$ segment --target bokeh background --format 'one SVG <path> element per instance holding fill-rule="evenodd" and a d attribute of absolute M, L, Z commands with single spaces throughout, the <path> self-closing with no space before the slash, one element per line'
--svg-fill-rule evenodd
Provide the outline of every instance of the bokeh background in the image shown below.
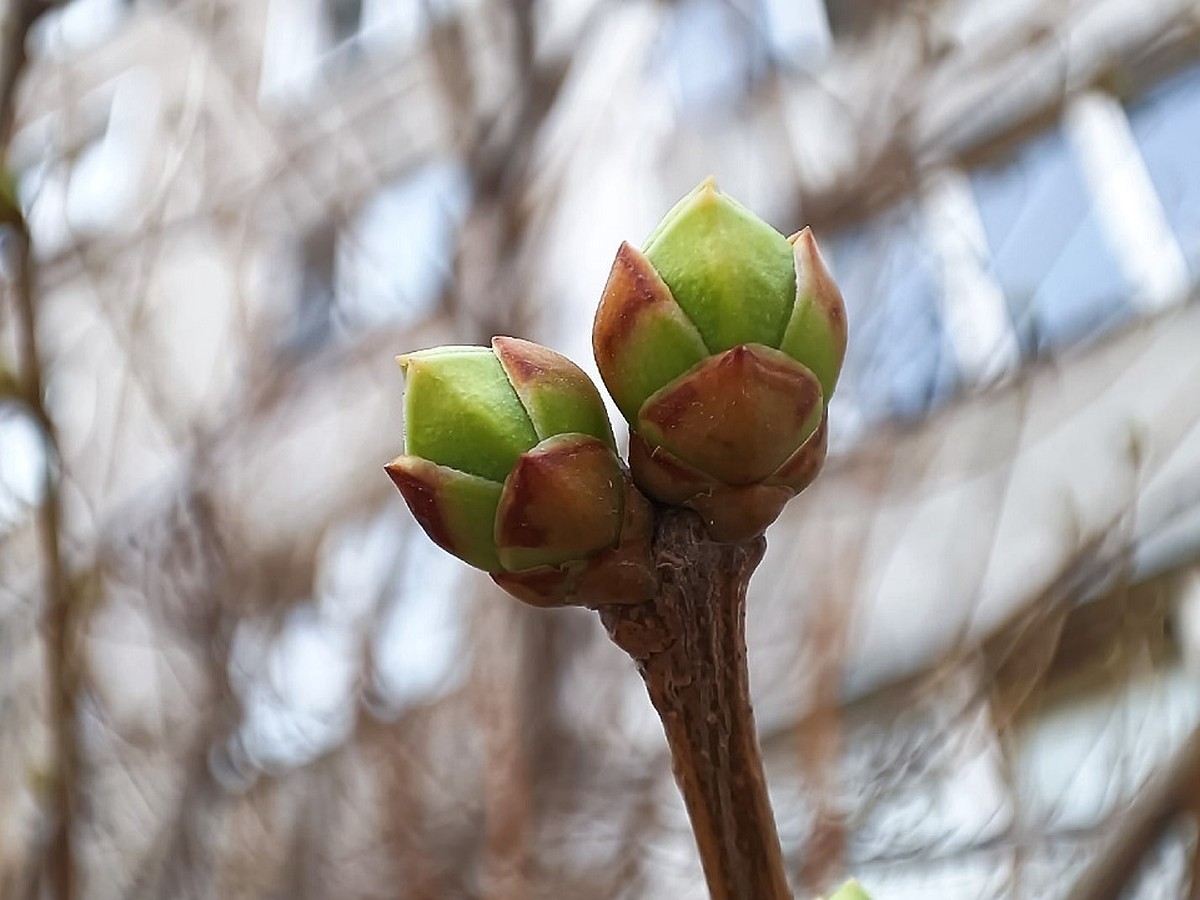
<path fill-rule="evenodd" d="M 1200 704 L 1200 223 L 1200 3 L 1189 0 L 20 0 L 8 0 L 0 40 L 0 123 L 8 174 L 0 221 L 0 898 L 63 900 L 179 898 L 487 898 L 700 898 L 704 882 L 656 721 L 632 668 L 589 612 L 527 610 L 428 543 L 381 470 L 402 447 L 400 351 L 506 333 L 539 339 L 589 367 L 591 315 L 619 240 L 641 241 L 674 201 L 707 174 L 786 233 L 810 223 L 847 298 L 852 344 L 832 415 L 828 469 L 775 525 L 748 604 L 752 679 L 769 777 L 796 896 L 813 897 L 852 872 L 879 898 L 1117 896 L 1180 898 L 1195 890 Z"/>

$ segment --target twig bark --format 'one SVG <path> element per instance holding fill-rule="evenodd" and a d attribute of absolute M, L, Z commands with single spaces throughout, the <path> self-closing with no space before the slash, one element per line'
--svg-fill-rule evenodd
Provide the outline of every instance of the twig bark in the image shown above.
<path fill-rule="evenodd" d="M 22 348 L 21 381 L 27 405 L 43 432 L 48 457 L 44 465 L 42 500 L 36 514 L 36 529 L 40 546 L 43 593 L 43 625 L 46 647 L 46 675 L 50 706 L 49 715 L 56 756 L 56 770 L 52 785 L 52 803 L 55 821 L 44 859 L 44 878 L 55 900 L 72 900 L 76 895 L 73 832 L 77 802 L 76 777 L 79 768 L 76 701 L 78 676 L 77 631 L 70 587 L 61 555 L 62 507 L 58 481 L 57 440 L 53 423 L 44 405 L 34 310 L 30 244 L 23 221 L 15 230 L 16 268 L 14 289 Z"/>
<path fill-rule="evenodd" d="M 660 511 L 654 549 L 663 585 L 657 598 L 643 605 L 602 607 L 599 612 L 612 640 L 634 659 L 666 732 L 676 780 L 688 810 L 712 900 L 791 900 L 778 835 L 769 800 L 750 698 L 744 627 L 746 587 L 766 548 L 764 537 L 739 544 L 718 544 L 708 540 L 699 517 L 686 509 Z"/>
<path fill-rule="evenodd" d="M 77 893 L 73 831 L 77 801 L 75 778 L 79 766 L 75 703 L 78 663 L 74 643 L 76 633 L 70 587 L 61 556 L 61 499 L 59 491 L 56 429 L 45 406 L 40 352 L 38 342 L 33 261 L 29 228 L 9 187 L 0 191 L 0 227 L 7 233 L 10 249 L 11 280 L 8 286 L 17 334 L 19 395 L 42 430 L 48 455 L 43 471 L 43 497 L 35 520 L 41 555 L 47 681 L 51 730 L 57 757 L 56 776 L 52 782 L 53 830 L 42 861 L 42 879 L 54 900 L 73 900 Z M 8 5 L 0 34 L 0 133 L 6 165 L 7 149 L 12 136 L 17 87 L 28 60 L 25 43 L 31 26 L 55 4 L 49 0 L 15 0 Z M 11 176 L 5 170 L 0 176 L 6 180 Z"/>

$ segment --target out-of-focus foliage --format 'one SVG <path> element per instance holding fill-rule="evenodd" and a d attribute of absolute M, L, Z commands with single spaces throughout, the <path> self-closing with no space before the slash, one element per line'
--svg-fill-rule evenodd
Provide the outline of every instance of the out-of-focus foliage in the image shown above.
<path fill-rule="evenodd" d="M 1200 312 L 1192 301 L 1200 274 L 1200 24 L 1193 0 L 829 0 L 168 0 L 73 0 L 38 17 L 25 41 L 0 41 L 0 125 L 29 237 L 6 216 L 0 262 L 0 898 L 649 898 L 702 896 L 701 873 L 655 719 L 635 674 L 586 611 L 525 609 L 424 539 L 381 469 L 403 447 L 397 352 L 513 334 L 544 342 L 588 367 L 590 321 L 619 241 L 639 242 L 675 199 L 708 174 L 786 234 L 811 224 L 845 297 L 852 340 L 831 412 L 827 469 L 768 532 L 769 552 L 750 589 L 752 685 L 782 837 L 798 897 L 827 895 L 853 873 L 873 898 L 1066 897 L 1080 873 L 1127 850 L 1139 897 L 1179 897 L 1194 865 L 1195 825 L 1173 818 L 1195 777 L 1200 520 Z M 44 3 L 8 3 L 5 36 Z"/>

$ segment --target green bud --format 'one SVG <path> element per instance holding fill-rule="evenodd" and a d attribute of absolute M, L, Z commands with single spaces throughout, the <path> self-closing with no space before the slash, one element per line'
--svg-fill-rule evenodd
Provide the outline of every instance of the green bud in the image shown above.
<path fill-rule="evenodd" d="M 564 357 L 535 343 L 497 336 L 490 347 L 439 347 L 398 357 L 408 379 L 405 403 L 406 451 L 385 468 L 424 530 L 437 544 L 471 565 L 487 571 L 510 592 L 536 605 L 641 601 L 652 593 L 656 583 L 649 562 L 649 506 L 637 492 L 615 452 L 614 439 L 600 395 L 585 373 Z"/>
<path fill-rule="evenodd" d="M 846 346 L 846 320 L 842 299 L 807 228 L 788 239 L 718 190 L 710 178 L 670 210 L 641 253 L 626 243 L 620 247 L 597 311 L 593 332 L 594 353 L 604 382 L 633 431 L 630 460 L 634 481 L 655 500 L 698 510 L 717 540 L 742 541 L 759 533 L 777 517 L 785 503 L 815 478 L 826 453 L 825 413 L 838 378 Z"/>

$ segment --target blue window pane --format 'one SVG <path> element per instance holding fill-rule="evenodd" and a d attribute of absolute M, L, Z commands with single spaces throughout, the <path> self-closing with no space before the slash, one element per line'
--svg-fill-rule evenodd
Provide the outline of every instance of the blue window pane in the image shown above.
<path fill-rule="evenodd" d="M 1099 224 L 1078 164 L 1062 132 L 1056 129 L 1023 145 L 1012 160 L 999 167 L 976 171 L 970 176 L 991 253 L 991 273 L 1005 294 L 1023 353 L 1030 354 L 1084 340 L 1113 327 L 1133 313 L 1128 301 L 1133 289 L 1122 272 Z"/>
<path fill-rule="evenodd" d="M 1192 67 L 1160 85 L 1129 110 L 1130 124 L 1136 141 L 1142 153 L 1151 179 L 1161 201 L 1167 221 L 1177 237 L 1194 279 L 1200 278 L 1200 158 L 1200 67 Z"/>
<path fill-rule="evenodd" d="M 846 300 L 851 339 L 839 389 L 870 419 L 892 416 L 906 418 L 918 418 L 956 389 L 958 376 L 955 360 L 939 311 L 940 277 L 919 218 L 910 207 L 902 207 L 824 242 L 826 256 Z"/>

